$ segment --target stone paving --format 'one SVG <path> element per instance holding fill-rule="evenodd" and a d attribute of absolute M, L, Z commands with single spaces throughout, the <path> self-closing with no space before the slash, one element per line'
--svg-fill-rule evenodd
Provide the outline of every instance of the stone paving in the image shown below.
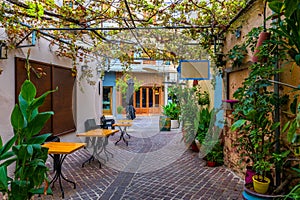
<path fill-rule="evenodd" d="M 99 159 L 102 164 L 102 168 L 99 168 L 98 162 L 94 161 L 81 167 L 82 163 L 90 157 L 90 153 L 89 149 L 82 149 L 67 156 L 63 165 L 63 173 L 67 178 L 76 182 L 76 189 L 73 189 L 73 185 L 62 180 L 66 199 L 78 200 L 83 199 L 117 200 L 121 199 L 128 200 L 166 200 L 170 199 L 179 200 L 199 199 L 208 200 L 233 200 L 242 199 L 243 181 L 227 168 L 222 166 L 212 168 L 206 166 L 206 162 L 198 156 L 198 154 L 187 149 L 181 140 L 182 134 L 179 129 L 172 129 L 171 131 L 159 132 L 158 116 L 146 117 L 138 117 L 134 121 L 134 125 L 127 130 L 131 137 L 130 139 L 126 136 L 129 142 L 127 147 L 122 140 L 116 145 L 113 143 L 119 139 L 119 132 L 109 138 L 109 143 L 106 149 L 114 155 L 107 158 L 103 154 Z M 52 196 L 38 197 L 35 199 L 61 199 L 61 194 L 58 181 L 52 189 L 54 194 Z M 49 176 L 53 176 L 53 172 L 50 170 Z"/>

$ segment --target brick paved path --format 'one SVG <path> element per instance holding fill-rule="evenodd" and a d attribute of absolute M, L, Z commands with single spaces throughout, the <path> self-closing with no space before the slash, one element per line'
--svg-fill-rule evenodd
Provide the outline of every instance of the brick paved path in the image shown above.
<path fill-rule="evenodd" d="M 124 199 L 133 200 L 174 199 L 178 200 L 185 199 L 222 200 L 227 199 L 231 200 L 238 199 L 242 199 L 241 193 L 243 189 L 243 180 L 236 176 L 229 170 L 223 166 L 212 168 L 205 166 L 205 161 L 198 157 L 198 154 L 187 149 L 181 141 L 181 137 L 182 133 L 178 129 L 173 129 L 169 132 L 159 132 L 158 125 L 159 117 L 139 117 L 134 121 L 134 125 L 127 130 L 131 136 L 128 147 L 121 141 L 115 147 L 114 143 L 119 137 L 119 133 L 109 138 L 109 144 L 107 149 L 113 154 L 113 158 L 109 156 L 109 160 L 105 162 L 103 154 L 101 160 L 102 164 L 101 170 L 96 160 L 86 164 L 82 169 L 81 164 L 90 157 L 88 149 L 82 149 L 68 156 L 63 165 L 63 172 L 67 178 L 76 182 L 76 189 L 73 189 L 72 184 L 62 181 L 65 192 L 65 199 L 92 199 L 115 200 Z M 58 182 L 53 187 L 54 196 L 40 197 L 42 199 L 61 199 L 61 194 Z"/>

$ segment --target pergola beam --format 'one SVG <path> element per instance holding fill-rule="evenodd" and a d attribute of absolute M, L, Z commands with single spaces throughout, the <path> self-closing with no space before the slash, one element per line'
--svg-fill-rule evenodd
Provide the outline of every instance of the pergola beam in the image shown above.
<path fill-rule="evenodd" d="M 71 28 L 66 27 L 60 28 L 37 28 L 37 30 L 45 30 L 52 31 L 50 30 L 67 31 L 71 31 L 90 30 L 146 30 L 165 29 L 193 29 L 208 29 L 212 28 L 211 25 L 205 25 L 203 26 L 162 26 L 144 27 L 89 27 L 83 28 L 85 27 Z"/>

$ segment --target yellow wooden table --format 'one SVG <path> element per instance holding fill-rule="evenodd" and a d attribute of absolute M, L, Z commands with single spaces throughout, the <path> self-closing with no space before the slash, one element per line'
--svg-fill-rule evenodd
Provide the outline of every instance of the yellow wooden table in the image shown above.
<path fill-rule="evenodd" d="M 87 141 L 87 147 L 92 147 L 93 149 L 93 151 L 91 157 L 82 164 L 82 167 L 84 167 L 85 163 L 90 162 L 95 159 L 95 155 L 98 158 L 100 158 L 100 154 L 103 150 L 105 154 L 108 161 L 108 154 L 110 154 L 113 158 L 113 154 L 108 151 L 107 151 L 106 147 L 108 143 L 108 137 L 113 134 L 119 131 L 120 130 L 102 129 L 95 129 L 85 132 L 76 134 L 77 137 L 87 137 L 86 143 Z M 99 163 L 100 169 L 101 167 L 101 162 L 97 158 L 97 160 Z"/>
<path fill-rule="evenodd" d="M 125 133 L 130 139 L 130 135 L 127 132 L 127 127 L 131 127 L 132 125 L 132 120 L 117 120 L 119 121 L 111 126 L 116 127 L 118 127 L 121 132 L 121 134 L 119 140 L 115 142 L 115 146 L 119 141 L 123 140 L 128 147 L 128 142 L 125 138 Z"/>
<path fill-rule="evenodd" d="M 64 192 L 61 181 L 61 178 L 68 182 L 72 183 L 74 186 L 74 190 L 76 187 L 76 183 L 67 179 L 66 179 L 62 172 L 62 165 L 67 155 L 72 153 L 82 148 L 86 145 L 85 143 L 81 143 L 63 142 L 49 142 L 44 144 L 41 146 L 48 148 L 48 153 L 54 160 L 54 155 L 59 155 L 58 161 L 53 163 L 55 163 L 54 171 L 55 169 L 55 174 L 53 178 L 50 183 L 53 186 L 56 181 L 59 180 L 59 183 L 62 194 L 62 198 L 64 198 Z"/>

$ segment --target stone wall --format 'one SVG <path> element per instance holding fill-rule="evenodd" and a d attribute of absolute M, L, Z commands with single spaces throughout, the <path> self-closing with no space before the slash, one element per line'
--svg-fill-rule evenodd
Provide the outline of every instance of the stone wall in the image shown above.
<path fill-rule="evenodd" d="M 264 4 L 262 0 L 258 0 L 243 14 L 233 23 L 225 38 L 226 38 L 223 50 L 224 54 L 227 54 L 231 48 L 235 45 L 243 43 L 247 34 L 252 28 L 262 26 L 264 21 L 263 16 L 264 8 Z M 241 160 L 239 154 L 235 145 L 238 135 L 237 133 L 230 130 L 230 128 L 233 122 L 232 111 L 232 107 L 228 103 L 224 103 L 225 124 L 224 129 L 224 164 L 228 167 L 232 169 L 238 176 L 243 177 L 246 170 L 246 160 Z M 248 54 L 244 59 L 242 65 L 237 69 L 232 67 L 232 62 L 227 60 L 225 71 L 225 75 L 223 79 L 224 83 L 223 99 L 233 99 L 233 93 L 240 87 L 241 87 L 244 80 L 249 74 L 248 66 L 252 64 L 252 54 L 249 49 Z M 240 30 L 241 35 L 238 38 L 236 35 L 236 30 Z M 271 15 L 271 11 L 267 9 L 266 16 Z M 268 22 L 266 26 L 271 26 Z"/>
<path fill-rule="evenodd" d="M 223 50 L 223 54 L 227 54 L 234 45 L 242 43 L 245 39 L 246 34 L 254 27 L 258 27 L 263 25 L 263 21 L 264 4 L 262 0 L 258 0 L 242 15 L 232 24 L 231 29 L 227 34 Z M 228 167 L 235 171 L 237 175 L 244 177 L 246 169 L 246 160 L 241 160 L 237 149 L 234 145 L 238 135 L 230 130 L 231 124 L 233 123 L 232 112 L 232 107 L 229 105 L 224 105 L 225 116 L 224 137 L 224 164 Z M 249 74 L 248 66 L 252 65 L 252 54 L 250 50 L 248 50 L 248 55 L 244 58 L 242 66 L 237 69 L 233 68 L 231 60 L 227 62 L 223 79 L 224 82 L 223 99 L 233 99 L 233 94 L 242 84 L 244 80 Z M 289 95 L 291 100 L 296 95 L 300 95 L 300 91 L 294 92 L 291 87 L 286 86 L 286 83 L 296 87 L 300 84 L 300 67 L 293 62 L 284 60 L 279 63 L 282 70 L 280 77 L 279 91 L 281 97 L 285 94 Z M 280 114 L 281 126 L 287 121 L 285 111 L 289 111 L 289 104 L 280 106 Z M 271 16 L 272 12 L 267 6 L 266 13 L 266 17 Z M 241 30 L 241 37 L 236 37 L 235 30 Z M 281 141 L 285 141 L 286 135 L 281 134 Z M 268 28 L 270 25 L 270 20 L 265 24 Z M 299 103 L 299 96 L 298 101 Z"/>

